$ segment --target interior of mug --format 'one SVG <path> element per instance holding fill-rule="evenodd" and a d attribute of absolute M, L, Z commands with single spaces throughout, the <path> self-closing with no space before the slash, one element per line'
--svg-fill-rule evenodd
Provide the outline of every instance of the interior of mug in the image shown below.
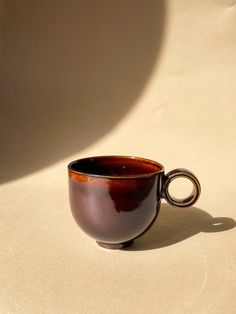
<path fill-rule="evenodd" d="M 80 159 L 73 162 L 69 164 L 68 168 L 73 171 L 85 174 L 114 177 L 131 176 L 135 176 L 146 175 L 156 173 L 163 170 L 163 166 L 158 163 L 154 161 L 143 158 L 136 157 L 114 156 L 101 156 L 97 157 L 93 157 Z"/>

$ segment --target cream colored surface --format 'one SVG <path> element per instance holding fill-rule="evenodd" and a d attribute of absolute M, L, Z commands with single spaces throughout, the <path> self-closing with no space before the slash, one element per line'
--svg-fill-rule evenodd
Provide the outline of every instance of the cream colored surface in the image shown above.
<path fill-rule="evenodd" d="M 76 151 L 64 152 L 63 160 L 51 159 L 41 167 L 32 168 L 24 175 L 6 177 L 0 189 L 1 197 L 0 220 L 0 313 L 166 313 L 210 313 L 215 314 L 236 312 L 236 205 L 236 166 L 236 105 L 236 2 L 231 0 L 185 1 L 165 1 L 165 15 L 161 44 L 152 71 L 139 95 L 127 112 L 121 115 L 114 126 Z M 111 251 L 100 248 L 76 226 L 71 215 L 68 202 L 66 165 L 70 161 L 83 156 L 101 154 L 129 154 L 152 158 L 164 164 L 167 171 L 177 167 L 184 167 L 193 171 L 202 183 L 202 194 L 196 206 L 187 210 L 173 209 L 163 203 L 159 219 L 149 233 L 137 240 L 132 250 L 120 251 Z M 6 23 L 4 30 L 10 44 L 7 20 L 17 20 L 18 8 L 6 12 Z M 4 96 L 13 109 L 19 105 L 13 94 Z M 18 94 L 22 102 L 27 99 L 21 91 L 24 81 L 20 86 L 15 79 L 14 86 L 19 86 Z M 16 167 L 22 165 L 16 150 L 14 157 Z M 10 28 L 13 38 L 17 37 L 17 30 L 12 23 Z M 25 158 L 30 161 L 30 148 L 25 153 Z M 41 114 L 47 115 L 47 108 L 43 106 Z M 48 144 L 48 156 L 54 148 Z M 11 73 L 5 63 L 5 73 Z M 184 193 L 184 187 L 175 192 Z M 32 121 L 32 135 L 34 125 Z"/>

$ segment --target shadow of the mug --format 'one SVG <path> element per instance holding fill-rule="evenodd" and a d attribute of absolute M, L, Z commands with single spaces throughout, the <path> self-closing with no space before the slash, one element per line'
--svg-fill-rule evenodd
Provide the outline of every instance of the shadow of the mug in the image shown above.
<path fill-rule="evenodd" d="M 174 208 L 167 204 L 162 204 L 160 212 L 156 222 L 148 232 L 139 238 L 135 240 L 133 246 L 126 248 L 125 250 L 137 251 L 146 250 L 151 250 L 168 246 L 175 244 L 201 232 L 219 232 L 231 229 L 236 226 L 236 222 L 234 219 L 227 217 L 213 217 L 205 211 L 195 207 L 185 208 L 180 209 Z"/>

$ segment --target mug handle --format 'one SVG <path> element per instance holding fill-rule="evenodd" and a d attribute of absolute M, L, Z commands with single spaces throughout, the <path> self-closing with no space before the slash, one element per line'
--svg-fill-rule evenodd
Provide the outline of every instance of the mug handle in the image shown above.
<path fill-rule="evenodd" d="M 163 196 L 168 203 L 173 206 L 178 207 L 188 207 L 194 204 L 198 199 L 200 195 L 201 191 L 201 187 L 199 182 L 195 175 L 191 172 L 187 170 L 182 168 L 178 168 L 171 171 L 164 176 Z M 175 179 L 181 177 L 185 178 L 189 180 L 193 183 L 193 189 L 190 195 L 182 199 L 176 198 L 169 193 L 169 184 Z"/>

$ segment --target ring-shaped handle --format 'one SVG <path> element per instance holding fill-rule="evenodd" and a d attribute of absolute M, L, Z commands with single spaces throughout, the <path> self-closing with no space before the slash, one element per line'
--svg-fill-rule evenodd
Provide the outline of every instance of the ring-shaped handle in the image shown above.
<path fill-rule="evenodd" d="M 168 203 L 173 206 L 178 207 L 188 207 L 194 204 L 198 199 L 200 195 L 201 191 L 201 187 L 199 182 L 195 175 L 191 172 L 185 169 L 179 168 L 171 171 L 165 175 L 164 185 L 163 190 L 163 196 Z M 182 199 L 176 198 L 169 193 L 169 186 L 171 182 L 175 179 L 180 177 L 188 179 L 193 183 L 193 189 L 190 195 Z"/>

